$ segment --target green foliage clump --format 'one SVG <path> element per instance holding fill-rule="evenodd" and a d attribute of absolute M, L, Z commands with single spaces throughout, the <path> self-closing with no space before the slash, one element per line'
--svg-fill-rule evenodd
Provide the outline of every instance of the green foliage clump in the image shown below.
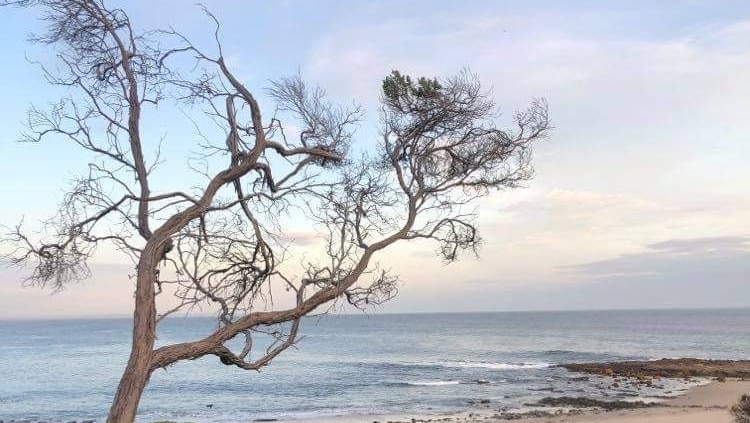
<path fill-rule="evenodd" d="M 386 99 L 391 102 L 397 102 L 407 96 L 412 96 L 421 99 L 432 98 L 438 95 L 443 87 L 435 77 L 431 79 L 423 77 L 417 78 L 416 82 L 408 75 L 403 75 L 397 70 L 393 70 L 390 75 L 385 78 L 382 85 L 383 92 Z"/>

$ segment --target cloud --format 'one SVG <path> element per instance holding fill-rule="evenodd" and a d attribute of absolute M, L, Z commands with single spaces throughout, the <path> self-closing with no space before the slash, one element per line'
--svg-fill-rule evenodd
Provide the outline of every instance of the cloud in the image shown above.
<path fill-rule="evenodd" d="M 647 245 L 646 251 L 621 255 L 615 258 L 565 267 L 587 280 L 618 279 L 631 283 L 640 279 L 678 284 L 698 282 L 709 283 L 736 283 L 750 281 L 750 237 L 742 236 L 728 236 L 687 239 L 673 239 Z"/>
<path fill-rule="evenodd" d="M 283 234 L 283 236 L 278 240 L 286 244 L 290 244 L 293 246 L 309 246 L 317 244 L 323 241 L 324 239 L 321 235 L 315 232 L 309 231 L 288 231 Z"/>
<path fill-rule="evenodd" d="M 498 218 L 491 217 L 482 220 L 488 221 L 485 227 L 488 233 L 511 233 L 515 239 L 521 238 L 538 252 L 540 247 L 547 250 L 545 256 L 577 262 L 585 259 L 582 254 L 592 259 L 638 248 L 645 243 L 675 236 L 670 229 L 670 224 L 683 228 L 699 214 L 703 212 L 622 193 L 554 188 L 547 190 L 536 190 L 520 200 L 497 206 Z"/>
<path fill-rule="evenodd" d="M 750 20 L 746 19 L 729 24 L 717 30 L 713 37 L 714 39 L 718 39 L 723 42 L 723 47 L 731 49 L 734 51 L 742 51 L 750 46 Z"/>
<path fill-rule="evenodd" d="M 50 318 L 68 316 L 84 317 L 93 316 L 126 316 L 132 313 L 134 281 L 130 276 L 134 271 L 132 265 L 122 264 L 91 264 L 92 277 L 86 280 L 70 283 L 62 290 L 58 292 L 36 286 L 24 286 L 22 281 L 29 271 L 15 267 L 0 268 L 0 320 L 22 318 Z"/>
<path fill-rule="evenodd" d="M 408 311 L 425 302 L 442 305 L 445 310 L 457 311 L 469 309 L 480 310 L 538 310 L 727 307 L 750 307 L 750 236 L 714 237 L 670 239 L 646 245 L 643 252 L 623 254 L 611 259 L 560 267 L 570 278 L 541 278 L 537 275 L 496 272 L 492 275 L 465 274 L 465 280 L 435 280 L 433 286 L 440 285 L 443 290 L 453 290 L 457 293 L 447 301 L 437 288 L 418 288 L 407 283 L 403 288 L 398 301 L 387 306 L 390 311 Z M 504 276 L 519 278 L 521 283 L 505 284 L 497 282 Z M 544 254 L 538 254 L 539 267 L 544 267 Z"/>
<path fill-rule="evenodd" d="M 746 70 L 750 68 L 750 50 L 743 47 L 748 41 L 745 21 L 697 26 L 684 31 L 665 31 L 658 37 L 636 37 L 632 32 L 601 29 L 602 22 L 609 22 L 614 29 L 623 24 L 615 11 L 603 17 L 574 10 L 559 16 L 545 10 L 520 12 L 495 10 L 490 16 L 503 16 L 507 19 L 486 19 L 478 26 L 473 23 L 479 13 L 459 13 L 449 18 L 427 14 L 418 20 L 399 17 L 330 29 L 311 49 L 305 73 L 345 98 L 354 95 L 375 112 L 380 79 L 394 67 L 414 74 L 449 75 L 464 66 L 470 66 L 494 92 L 505 113 L 524 106 L 532 96 L 548 96 L 556 130 L 550 142 L 539 146 L 537 161 L 540 180 L 599 191 L 611 185 L 650 193 L 694 197 L 691 191 L 702 184 L 710 185 L 728 172 L 737 172 L 736 177 L 749 176 L 748 171 L 717 164 L 737 159 L 718 148 L 732 146 L 735 153 L 750 152 L 743 138 L 749 129 L 744 111 L 750 85 Z M 681 165 L 690 160 L 703 158 L 708 154 L 718 154 L 698 173 Z M 435 23 L 426 28 L 426 20 Z"/>
<path fill-rule="evenodd" d="M 619 193 L 554 188 L 544 193 L 501 207 L 500 211 L 504 213 L 510 213 L 518 215 L 531 214 L 553 213 L 562 218 L 571 219 L 592 218 L 610 212 L 616 212 L 623 215 L 635 212 L 644 213 L 644 212 L 657 213 L 675 211 L 675 207 L 649 200 Z"/>
<path fill-rule="evenodd" d="M 726 236 L 742 231 L 749 216 L 747 208 L 739 204 L 684 204 L 667 198 L 655 199 L 623 193 L 553 188 L 548 190 L 536 189 L 513 201 L 496 204 L 498 217 L 490 215 L 485 219 L 487 226 L 501 232 L 525 230 L 525 237 L 560 243 L 568 248 L 576 248 L 581 244 L 589 244 L 584 250 L 590 252 L 601 251 L 606 244 L 620 248 L 620 252 L 630 252 L 639 250 L 644 246 L 664 239 L 697 238 L 712 236 Z"/>

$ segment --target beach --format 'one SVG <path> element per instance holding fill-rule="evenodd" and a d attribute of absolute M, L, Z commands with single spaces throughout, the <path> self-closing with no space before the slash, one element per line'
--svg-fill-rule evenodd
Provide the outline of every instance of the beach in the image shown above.
<path fill-rule="evenodd" d="M 750 394 L 750 380 L 728 380 L 724 382 L 713 381 L 707 384 L 690 388 L 685 394 L 647 408 L 627 409 L 612 411 L 606 411 L 599 409 L 557 409 L 553 411 L 538 410 L 525 413 L 508 414 L 501 417 L 496 413 L 473 412 L 438 416 L 413 416 L 409 417 L 390 415 L 374 415 L 361 418 L 356 423 L 438 423 L 442 422 L 495 423 L 504 423 L 510 421 L 519 421 L 530 423 L 734 423 L 728 410 L 742 394 Z M 344 418 L 304 420 L 304 423 L 322 423 L 326 422 L 353 423 L 353 420 Z"/>
<path fill-rule="evenodd" d="M 729 410 L 744 393 L 750 395 L 750 380 L 745 377 L 750 370 L 750 360 L 708 360 L 685 358 L 636 361 L 562 364 L 557 367 L 585 371 L 582 381 L 591 377 L 603 382 L 600 386 L 618 387 L 623 384 L 633 386 L 637 389 L 680 379 L 694 384 L 676 394 L 672 391 L 664 391 L 671 394 L 653 398 L 639 397 L 629 401 L 618 399 L 599 399 L 583 396 L 550 396 L 528 406 L 527 410 L 517 409 L 508 412 L 502 407 L 498 409 L 492 401 L 487 400 L 474 403 L 478 406 L 484 405 L 485 409 L 453 414 L 425 416 L 370 416 L 360 418 L 357 422 L 390 423 L 482 422 L 499 423 L 509 421 L 523 421 L 533 423 L 638 423 L 734 423 Z M 323 423 L 322 419 L 305 423 Z M 733 374 L 741 377 L 725 377 Z"/>
<path fill-rule="evenodd" d="M 732 419 L 728 410 L 731 405 L 735 403 L 741 394 L 750 394 L 750 381 L 729 380 L 725 382 L 713 382 L 709 384 L 692 388 L 684 395 L 668 401 L 662 406 L 647 409 L 627 410 L 608 412 L 587 412 L 580 415 L 536 418 L 525 420 L 531 423 L 552 422 L 595 423 L 639 423 L 731 423 Z"/>

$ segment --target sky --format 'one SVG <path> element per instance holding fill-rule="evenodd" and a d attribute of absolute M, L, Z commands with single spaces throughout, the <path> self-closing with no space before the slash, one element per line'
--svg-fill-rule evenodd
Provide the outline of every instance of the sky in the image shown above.
<path fill-rule="evenodd" d="M 750 307 L 750 23 L 750 1 L 541 1 L 476 1 L 270 2 L 210 1 L 204 3 L 221 21 L 225 56 L 248 86 L 260 92 L 271 79 L 298 72 L 326 89 L 332 98 L 344 103 L 357 100 L 368 112 L 355 137 L 364 150 L 375 144 L 380 80 L 394 68 L 416 75 L 448 76 L 467 67 L 478 74 L 507 117 L 535 97 L 546 97 L 555 131 L 535 148 L 536 177 L 522 189 L 498 193 L 480 202 L 480 229 L 485 242 L 478 258 L 468 257 L 450 266 L 442 265 L 430 245 L 402 243 L 379 259 L 401 277 L 400 294 L 379 312 L 412 312 L 723 307 Z M 37 12 L 0 8 L 0 32 L 5 50 L 0 71 L 0 167 L 5 175 L 0 185 L 0 223 L 33 222 L 52 214 L 70 179 L 85 170 L 86 157 L 66 143 L 17 144 L 27 107 L 52 102 L 61 92 L 46 85 L 31 60 L 50 60 L 50 50 L 26 43 L 28 33 L 40 28 Z M 132 306 L 132 266 L 121 258 L 105 256 L 92 265 L 93 277 L 57 293 L 21 286 L 17 270 L 0 269 L 0 318 L 24 318 L 128 315 Z M 140 29 L 174 26 L 201 45 L 210 46 L 212 27 L 198 7 L 176 0 L 122 2 Z M 155 137 L 164 136 L 169 152 L 163 186 L 181 181 L 189 166 L 181 153 L 199 140 L 177 122 L 180 114 L 165 112 L 161 121 L 145 121 L 146 130 Z"/>

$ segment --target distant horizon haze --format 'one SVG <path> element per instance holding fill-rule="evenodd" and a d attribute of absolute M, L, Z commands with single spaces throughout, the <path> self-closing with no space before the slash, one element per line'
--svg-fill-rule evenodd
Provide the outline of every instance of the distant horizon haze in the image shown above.
<path fill-rule="evenodd" d="M 351 316 L 359 317 L 392 316 L 402 315 L 407 316 L 466 314 L 504 314 L 575 313 L 620 312 L 676 312 L 683 311 L 688 312 L 693 311 L 697 312 L 706 311 L 736 311 L 749 310 L 750 306 L 739 306 L 737 307 L 695 307 L 639 308 L 579 309 L 547 309 L 533 310 L 529 309 L 519 310 L 482 310 L 460 311 L 391 311 L 375 309 L 365 312 L 357 310 L 352 310 L 341 312 L 333 312 L 317 316 L 311 316 L 305 319 L 309 321 L 323 318 L 343 318 Z M 133 316 L 126 314 L 116 314 L 110 315 L 100 314 L 98 315 L 69 315 L 53 317 L 36 317 L 0 318 L 0 322 L 5 321 L 53 321 L 76 320 L 120 320 L 129 319 Z M 177 314 L 166 317 L 167 320 L 182 319 L 213 319 L 217 316 L 213 314 L 190 313 L 186 315 Z"/>

